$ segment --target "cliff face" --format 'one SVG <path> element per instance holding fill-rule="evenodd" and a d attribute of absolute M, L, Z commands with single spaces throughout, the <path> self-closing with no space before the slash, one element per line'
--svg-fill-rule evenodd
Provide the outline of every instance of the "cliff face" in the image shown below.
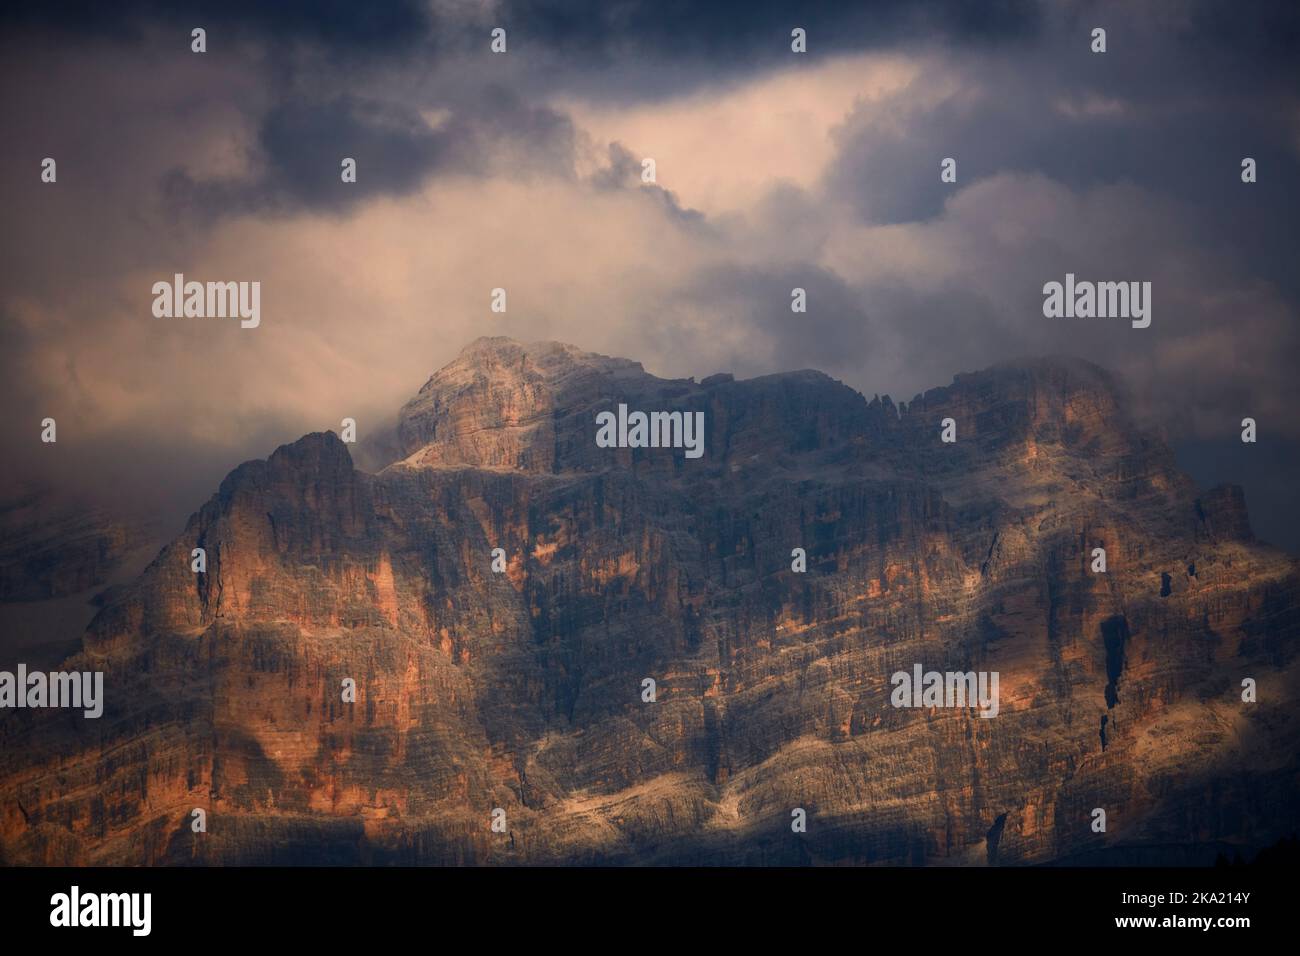
<path fill-rule="evenodd" d="M 476 341 L 421 389 L 400 415 L 401 459 L 374 476 L 354 470 L 347 447 L 331 433 L 311 435 L 236 469 L 136 583 L 103 608 L 67 669 L 105 670 L 106 710 L 98 722 L 56 711 L 0 711 L 0 855 L 9 863 L 555 863 L 1011 863 L 1105 859 L 1176 862 L 1210 859 L 1221 845 L 1262 846 L 1293 830 L 1297 806 L 1296 640 L 1300 625 L 1296 561 L 1254 541 L 1239 489 L 1198 494 L 1161 442 L 1131 421 L 1116 382 L 1087 363 L 1050 359 L 968 374 L 903 406 L 863 397 L 817 372 L 676 382 L 649 377 L 639 365 L 558 345 Z M 596 447 L 595 413 L 618 406 L 705 412 L 705 456 L 688 461 L 678 449 Z M 927 670 L 1000 672 L 1000 712 L 890 706 L 890 675 L 919 663 Z M 207 573 L 190 572 L 191 548 L 207 550 Z M 1259 703 L 1242 703 L 1242 679 L 1257 680 Z M 192 809 L 207 811 L 207 833 L 191 832 Z M 955 420 L 956 444 L 940 442 L 942 419 Z M 807 832 L 791 832 L 792 809 L 806 810 Z M 806 549 L 807 572 L 792 571 L 792 548 Z M 1106 549 L 1107 572 L 1090 571 L 1095 547 Z M 1107 811 L 1107 832 L 1092 831 L 1093 808 Z M 356 703 L 342 702 L 344 679 L 356 680 Z M 493 809 L 505 810 L 506 833 L 491 830 Z M 656 681 L 656 700 L 642 700 L 642 679 Z M 493 573 L 493 548 L 505 550 L 505 571 Z"/>

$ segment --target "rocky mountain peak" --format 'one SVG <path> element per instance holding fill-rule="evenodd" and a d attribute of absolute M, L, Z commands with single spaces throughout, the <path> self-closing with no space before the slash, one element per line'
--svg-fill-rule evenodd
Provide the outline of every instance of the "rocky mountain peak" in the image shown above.
<path fill-rule="evenodd" d="M 631 390 L 653 380 L 638 363 L 582 351 L 573 346 L 556 342 L 523 343 L 506 337 L 481 337 L 464 348 L 456 359 L 434 374 L 399 414 L 398 436 L 405 465 L 424 467 L 472 467 L 546 472 L 557 469 L 557 421 L 587 408 L 603 396 Z"/>
<path fill-rule="evenodd" d="M 25 709 L 0 725 L 0 858 L 15 862 L 711 862 L 987 862 L 994 831 L 999 862 L 1038 863 L 1187 843 L 1188 858 L 1289 832 L 1295 818 L 1296 711 L 1283 689 L 1295 671 L 1300 599 L 1295 560 L 1254 541 L 1240 488 L 1197 492 L 1158 439 L 1132 420 L 1122 388 L 1104 370 L 1068 359 L 1013 363 L 962 376 L 903 405 L 864 396 L 818 372 L 676 380 L 567 345 L 481 338 L 431 378 L 401 414 L 405 459 L 374 474 L 358 471 L 337 435 L 314 433 L 235 469 L 148 569 L 100 610 L 75 662 L 106 671 L 105 716 L 92 735 L 63 717 Z M 594 415 L 618 405 L 704 414 L 708 451 L 689 461 L 675 448 L 597 447 Z M 891 674 L 919 667 L 1000 673 L 1002 698 L 995 720 L 962 708 L 905 709 L 891 703 Z M 1260 810 L 1249 827 L 1203 797 L 1209 791 Z M 794 806 L 813 808 L 808 836 L 782 842 Z M 1096 806 L 1117 808 L 1104 843 L 1087 823 Z M 205 806 L 221 824 L 196 840 L 188 813 Z M 510 838 L 488 828 L 490 807 L 507 811 Z M 1241 678 L 1259 681 L 1260 703 L 1242 706 Z M 940 440 L 943 419 L 955 422 L 956 442 Z M 640 696 L 645 677 L 657 682 L 653 703 Z"/>
<path fill-rule="evenodd" d="M 991 482 L 1012 498 L 1039 499 L 1063 480 L 1085 485 L 1115 466 L 1130 476 L 1130 488 L 1159 491 L 1184 482 L 1166 445 L 1133 422 L 1124 388 L 1110 373 L 1086 361 L 1067 357 L 1024 359 L 956 376 L 951 384 L 931 389 L 898 406 L 886 395 L 871 400 L 816 370 L 798 370 L 737 381 L 727 372 L 694 379 L 663 379 L 646 372 L 640 363 L 593 353 L 559 342 L 524 343 L 505 337 L 483 337 L 469 344 L 454 360 L 433 375 L 401 411 L 398 426 L 399 468 L 464 468 L 558 474 L 628 467 L 675 473 L 671 455 L 602 450 L 595 447 L 596 415 L 622 404 L 633 410 L 703 411 L 707 450 L 694 473 L 748 474 L 761 462 L 764 469 L 849 468 L 931 480 L 946 485 L 957 499 L 979 494 Z M 935 439 L 947 418 L 954 422 L 958 441 L 944 444 Z M 1006 465 L 1018 462 L 1028 464 L 1008 480 Z"/>
<path fill-rule="evenodd" d="M 767 429 L 777 445 L 789 444 L 781 437 L 792 432 L 805 446 L 808 423 L 824 413 L 794 412 L 792 404 L 818 397 L 812 408 L 828 403 L 844 416 L 863 415 L 861 396 L 819 372 L 804 370 L 736 382 L 730 373 L 717 373 L 698 383 L 693 379 L 664 379 L 647 373 L 639 362 L 592 353 L 558 342 L 522 343 L 506 337 L 481 338 L 470 344 L 453 361 L 433 375 L 400 413 L 398 431 L 404 467 L 467 467 L 544 473 L 599 470 L 610 465 L 610 455 L 599 454 L 594 442 L 596 413 L 625 404 L 638 411 L 704 410 L 716 465 L 722 463 L 735 438 Z"/>

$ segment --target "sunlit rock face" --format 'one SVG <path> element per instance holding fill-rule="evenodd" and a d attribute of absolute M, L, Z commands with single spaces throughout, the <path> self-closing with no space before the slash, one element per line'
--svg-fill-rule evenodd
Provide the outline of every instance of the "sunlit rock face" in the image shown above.
<path fill-rule="evenodd" d="M 872 863 L 1209 862 L 1223 847 L 1257 848 L 1291 832 L 1297 809 L 1297 562 L 1254 539 L 1239 489 L 1196 490 L 1161 440 L 1131 419 L 1122 389 L 1102 369 L 1074 360 L 1045 360 L 978 371 L 898 407 L 808 370 L 747 380 L 658 380 L 636 364 L 556 344 L 481 338 L 432 378 L 400 413 L 400 458 L 376 474 L 360 472 L 335 434 L 313 434 L 234 470 L 134 585 L 115 592 L 64 669 L 104 670 L 107 703 L 99 721 L 53 710 L 0 710 L 0 855 L 5 863 Z M 705 412 L 705 455 L 696 461 L 674 448 L 598 448 L 595 415 L 622 402 L 633 408 Z M 890 675 L 917 665 L 940 671 L 999 672 L 998 716 L 967 707 L 894 708 Z M 191 551 L 206 551 L 207 573 L 191 572 Z M 1244 678 L 1257 682 L 1257 703 L 1242 702 Z M 192 832 L 193 809 L 205 809 L 207 832 Z M 940 441 L 943 419 L 954 420 L 956 443 Z M 1093 832 L 1093 809 L 1106 810 L 1107 832 Z M 806 833 L 791 830 L 794 809 L 806 811 Z M 806 551 L 806 572 L 792 571 L 794 548 Z M 1105 549 L 1106 572 L 1093 572 L 1094 548 Z M 491 829 L 494 809 L 505 810 L 505 833 Z M 356 681 L 356 702 L 343 701 L 345 678 Z"/>

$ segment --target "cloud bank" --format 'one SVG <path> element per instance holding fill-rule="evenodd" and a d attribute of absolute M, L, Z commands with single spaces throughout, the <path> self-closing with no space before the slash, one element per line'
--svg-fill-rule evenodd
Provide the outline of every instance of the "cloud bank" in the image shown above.
<path fill-rule="evenodd" d="M 10 411 L 0 429 L 10 480 L 90 486 L 182 517 L 233 464 L 348 416 L 378 425 L 467 342 L 484 333 L 569 341 L 591 350 L 637 358 L 658 375 L 758 374 L 815 366 L 866 392 L 906 399 L 959 373 L 1022 355 L 1077 354 L 1119 371 L 1201 480 L 1245 479 L 1251 510 L 1281 544 L 1300 544 L 1288 487 L 1300 457 L 1297 400 L 1296 180 L 1300 172 L 1300 75 L 1293 54 L 1300 13 L 1279 2 L 1228 17 L 1221 4 L 868 4 L 847 14 L 832 7 L 607 5 L 435 3 L 399 5 L 238 4 L 186 10 L 142 2 L 110 13 L 74 3 L 6 13 L 0 194 L 7 216 L 0 248 L 0 391 Z M 197 279 L 261 281 L 263 325 L 153 319 L 150 286 L 178 271 Z M 1042 285 L 1065 276 L 1152 282 L 1153 324 L 1043 318 Z M 1248 414 L 1260 421 L 1267 468 L 1243 460 L 1237 423 Z M 59 420 L 58 450 L 36 442 L 44 416 Z M 508 29 L 508 53 L 488 52 L 492 27 Z M 208 29 L 208 53 L 189 52 L 192 26 Z M 808 54 L 790 52 L 791 27 L 808 30 Z M 40 183 L 40 160 L 57 158 L 58 183 Z M 1089 52 L 1092 27 L 1107 28 L 1108 52 Z M 1242 157 L 1258 161 L 1259 182 L 1241 183 Z M 357 159 L 357 183 L 339 181 L 342 158 Z M 807 290 L 807 314 L 789 311 L 793 287 Z M 495 287 L 508 289 L 508 312 L 488 308 Z M 957 160 L 957 183 L 939 181 L 944 157 Z M 641 181 L 641 159 L 655 159 L 657 182 Z"/>

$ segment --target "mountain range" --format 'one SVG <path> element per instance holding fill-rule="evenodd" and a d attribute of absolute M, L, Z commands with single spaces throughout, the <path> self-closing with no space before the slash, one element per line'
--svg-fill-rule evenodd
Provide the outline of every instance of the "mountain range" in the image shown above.
<path fill-rule="evenodd" d="M 0 710 L 0 861 L 9 864 L 941 864 L 1207 863 L 1226 850 L 1251 854 L 1295 832 L 1300 733 L 1295 698 L 1300 609 L 1296 559 L 1255 539 L 1240 487 L 1197 488 L 1108 371 L 1074 358 L 1028 359 L 962 375 L 905 403 L 863 395 L 815 370 L 750 378 L 660 379 L 633 362 L 558 344 L 482 338 L 433 376 L 401 410 L 395 432 L 374 438 L 383 466 L 365 472 L 335 432 L 313 433 L 234 469 L 135 581 L 112 589 L 64 669 L 105 672 L 104 716 L 53 710 Z M 693 460 L 676 448 L 598 447 L 596 417 L 619 406 L 704 413 L 704 455 Z M 1001 702 L 992 720 L 973 707 L 892 707 L 890 675 L 918 666 L 943 672 L 998 672 Z M 206 570 L 192 571 L 193 549 L 204 549 Z"/>

